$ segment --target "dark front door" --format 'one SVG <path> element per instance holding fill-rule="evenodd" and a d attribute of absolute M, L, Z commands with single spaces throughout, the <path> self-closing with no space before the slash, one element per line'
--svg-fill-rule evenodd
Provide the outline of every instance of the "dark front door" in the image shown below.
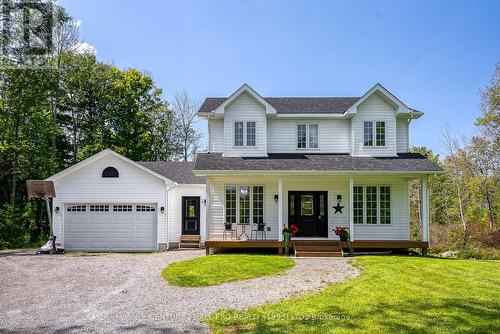
<path fill-rule="evenodd" d="M 327 196 L 327 192 L 323 191 L 290 191 L 288 194 L 288 219 L 289 225 L 295 225 L 298 229 L 297 237 L 328 237 Z"/>
<path fill-rule="evenodd" d="M 182 235 L 200 235 L 200 197 L 182 197 Z"/>

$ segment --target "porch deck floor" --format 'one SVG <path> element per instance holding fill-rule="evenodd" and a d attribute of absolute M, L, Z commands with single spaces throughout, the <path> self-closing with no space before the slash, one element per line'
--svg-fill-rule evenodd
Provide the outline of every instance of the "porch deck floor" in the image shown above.
<path fill-rule="evenodd" d="M 266 248 L 273 249 L 277 249 L 279 254 L 282 254 L 284 245 L 282 241 L 276 240 L 208 240 L 205 242 L 206 254 L 210 255 L 210 249 L 262 249 Z M 422 241 L 400 240 L 358 240 L 350 242 L 353 249 L 399 249 L 418 248 L 425 252 L 429 245 L 428 242 Z M 297 241 L 312 243 L 319 245 L 323 244 L 326 245 L 339 244 L 340 241 L 336 240 L 327 240 L 323 239 L 313 240 L 302 240 L 298 239 Z M 342 248 L 348 248 L 347 242 L 341 242 Z M 293 239 L 291 243 L 291 248 L 293 248 Z"/>

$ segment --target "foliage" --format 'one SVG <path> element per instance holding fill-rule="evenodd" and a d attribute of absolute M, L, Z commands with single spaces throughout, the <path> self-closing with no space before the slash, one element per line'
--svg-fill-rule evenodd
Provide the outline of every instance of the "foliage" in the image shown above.
<path fill-rule="evenodd" d="M 445 174 L 429 178 L 431 234 L 430 240 L 432 248 L 446 250 L 458 250 L 461 257 L 481 258 L 485 257 L 492 258 L 491 254 L 499 253 L 488 248 L 494 247 L 498 248 L 499 244 L 491 245 L 484 241 L 487 236 L 498 232 L 498 220 L 500 216 L 500 131 L 499 127 L 500 117 L 500 65 L 497 66 L 491 85 L 482 93 L 481 117 L 477 119 L 478 133 L 469 140 L 455 138 L 448 131 L 444 135 L 444 143 L 448 150 L 448 154 L 442 160 L 430 150 L 424 147 L 413 147 L 412 150 L 420 153 L 437 163 L 444 169 Z M 415 180 L 410 183 L 410 200 L 411 234 L 412 238 L 417 239 L 421 238 L 420 214 L 420 190 L 419 181 Z M 491 255 L 480 255 L 484 253 Z"/>
<path fill-rule="evenodd" d="M 357 257 L 355 264 L 363 270 L 360 276 L 343 283 L 333 285 L 322 292 L 240 311 L 224 309 L 210 315 L 205 320 L 215 333 L 379 333 L 494 333 L 500 331 L 500 291 L 497 287 L 500 283 L 499 262 L 453 260 L 432 258 L 384 256 Z"/>
<path fill-rule="evenodd" d="M 55 52 L 52 56 L 53 69 L 0 68 L 0 187 L 0 209 L 2 213 L 0 223 L 0 248 L 11 247 L 21 247 L 47 237 L 48 229 L 44 204 L 37 200 L 27 202 L 25 180 L 30 179 L 43 179 L 106 148 L 110 148 L 133 160 L 170 160 L 181 158 L 182 146 L 175 133 L 174 112 L 162 95 L 162 90 L 156 86 L 152 77 L 135 69 L 124 70 L 97 60 L 94 54 L 77 52 L 78 23 L 62 7 L 56 6 L 55 41 Z M 35 215 L 28 221 L 23 218 L 28 210 Z"/>
<path fill-rule="evenodd" d="M 262 255 L 222 254 L 224 255 L 212 255 L 174 263 L 164 269 L 161 275 L 171 284 L 186 287 L 195 287 L 215 285 L 233 281 L 249 279 L 257 277 L 274 275 L 286 271 L 294 266 L 294 261 L 286 257 Z"/>

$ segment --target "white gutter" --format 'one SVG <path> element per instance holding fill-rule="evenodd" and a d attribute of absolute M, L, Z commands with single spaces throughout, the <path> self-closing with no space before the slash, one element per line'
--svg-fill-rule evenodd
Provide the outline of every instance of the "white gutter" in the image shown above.
<path fill-rule="evenodd" d="M 197 176 L 215 176 L 236 175 L 246 175 L 250 174 L 259 175 L 270 175 L 268 174 L 277 175 L 295 175 L 299 174 L 318 175 L 349 175 L 353 174 L 360 175 L 383 174 L 425 174 L 444 174 L 444 171 L 401 171 L 379 170 L 368 171 L 352 170 L 331 171 L 329 170 L 325 171 L 309 170 L 198 170 L 192 172 Z"/>

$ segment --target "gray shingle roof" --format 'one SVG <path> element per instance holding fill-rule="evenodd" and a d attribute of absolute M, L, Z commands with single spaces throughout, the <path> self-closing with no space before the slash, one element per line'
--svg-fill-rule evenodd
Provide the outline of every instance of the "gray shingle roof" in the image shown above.
<path fill-rule="evenodd" d="M 265 97 L 264 99 L 276 109 L 278 113 L 343 113 L 360 98 L 358 97 Z M 205 112 L 209 113 L 213 111 L 224 102 L 228 98 L 212 97 L 207 97 L 201 106 L 198 112 Z"/>
<path fill-rule="evenodd" d="M 196 176 L 193 173 L 194 162 L 170 162 L 161 161 L 157 162 L 138 162 L 139 164 L 179 184 L 205 184 L 205 178 Z"/>
<path fill-rule="evenodd" d="M 269 154 L 268 158 L 223 157 L 220 153 L 204 153 L 198 155 L 194 169 L 196 171 L 208 170 L 213 171 L 264 171 L 268 170 L 291 171 L 357 171 L 361 172 L 380 171 L 409 172 L 441 172 L 442 170 L 438 165 L 429 160 L 419 153 L 410 153 L 400 154 L 396 157 L 354 157 L 348 154 Z"/>

